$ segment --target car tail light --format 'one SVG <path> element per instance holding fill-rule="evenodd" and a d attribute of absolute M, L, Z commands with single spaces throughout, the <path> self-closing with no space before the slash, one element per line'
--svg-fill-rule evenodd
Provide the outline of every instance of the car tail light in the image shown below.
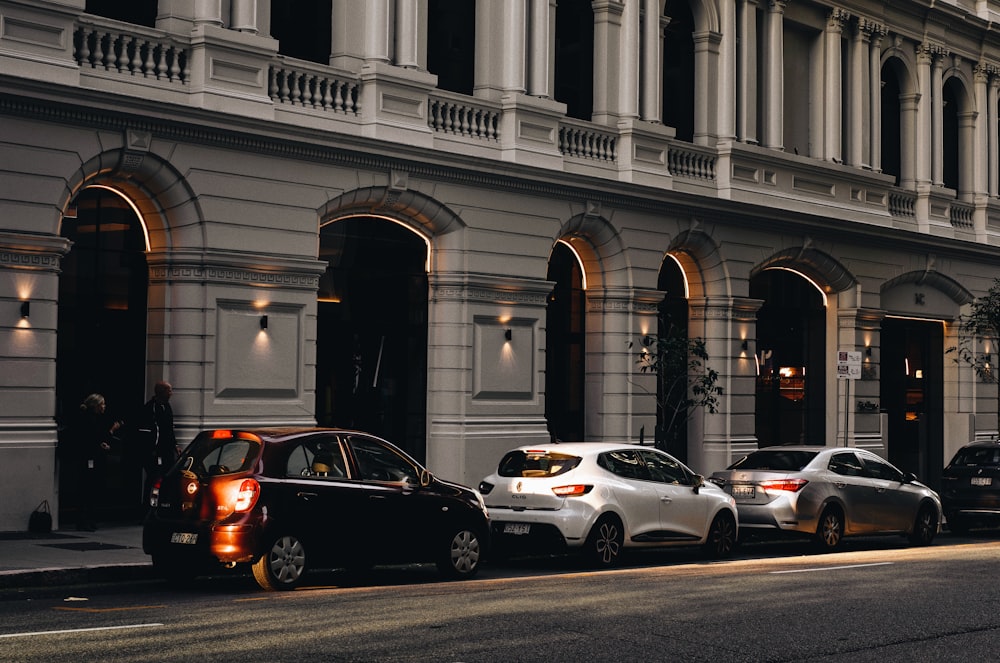
<path fill-rule="evenodd" d="M 485 481 L 481 481 L 479 485 L 479 491 L 481 495 L 486 495 L 490 494 L 494 487 L 494 485 L 490 483 Z"/>
<path fill-rule="evenodd" d="M 158 507 L 159 501 L 159 496 L 162 480 L 161 478 L 156 479 L 151 488 L 149 498 L 149 506 L 154 508 Z"/>
<path fill-rule="evenodd" d="M 762 481 L 760 485 L 764 490 L 771 490 L 796 492 L 802 489 L 808 482 L 806 479 L 784 479 L 780 480 Z"/>
<path fill-rule="evenodd" d="M 555 487 L 551 490 L 557 495 L 563 497 L 569 497 L 585 495 L 590 492 L 593 487 L 592 485 L 585 485 L 578 484 L 574 485 L 570 485 Z"/>
<path fill-rule="evenodd" d="M 241 513 L 251 510 L 256 502 L 260 492 L 260 487 L 258 482 L 253 479 L 245 479 L 242 483 L 237 494 L 234 506 L 234 510 Z"/>

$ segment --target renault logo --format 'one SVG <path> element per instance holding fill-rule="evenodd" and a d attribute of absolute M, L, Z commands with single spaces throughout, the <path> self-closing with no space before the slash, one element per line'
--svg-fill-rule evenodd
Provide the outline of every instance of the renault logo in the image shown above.
<path fill-rule="evenodd" d="M 516 489 L 517 492 L 521 492 L 522 488 L 522 482 L 519 481 L 516 485 L 515 489 Z"/>

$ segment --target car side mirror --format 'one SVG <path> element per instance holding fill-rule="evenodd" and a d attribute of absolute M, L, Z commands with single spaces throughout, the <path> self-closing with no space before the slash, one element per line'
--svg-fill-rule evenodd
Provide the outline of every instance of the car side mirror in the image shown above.
<path fill-rule="evenodd" d="M 425 488 L 429 486 L 432 482 L 433 478 L 432 474 L 428 470 L 424 469 L 420 471 L 419 482 L 421 487 Z"/>
<path fill-rule="evenodd" d="M 705 485 L 705 478 L 703 475 L 697 474 L 693 476 L 692 485 L 694 494 L 699 494 L 700 488 Z"/>
<path fill-rule="evenodd" d="M 904 473 L 903 483 L 912 483 L 918 481 L 918 477 L 912 472 Z"/>

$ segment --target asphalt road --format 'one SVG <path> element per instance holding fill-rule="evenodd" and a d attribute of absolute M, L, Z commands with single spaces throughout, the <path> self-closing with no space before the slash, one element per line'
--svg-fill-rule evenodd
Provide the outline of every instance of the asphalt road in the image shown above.
<path fill-rule="evenodd" d="M 996 661 L 1000 638 L 1000 586 L 995 580 L 1000 557 L 1000 537 L 941 538 L 930 548 L 907 548 L 899 538 L 852 542 L 844 552 L 819 555 L 797 545 L 745 546 L 736 560 L 709 564 L 686 552 L 642 556 L 625 568 L 603 572 L 588 571 L 565 559 L 527 560 L 503 568 L 485 568 L 477 580 L 442 583 L 431 566 L 377 570 L 362 578 L 341 573 L 318 574 L 317 585 L 286 593 L 265 593 L 245 576 L 206 579 L 194 587 L 180 588 L 161 583 L 82 588 L 0 601 L 0 661 L 426 661 L 430 662 L 597 661 Z"/>

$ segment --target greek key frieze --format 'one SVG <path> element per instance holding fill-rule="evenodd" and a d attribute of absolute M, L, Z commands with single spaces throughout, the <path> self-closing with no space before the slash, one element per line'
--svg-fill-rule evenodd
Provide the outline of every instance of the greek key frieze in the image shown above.
<path fill-rule="evenodd" d="M 28 269 L 58 271 L 59 267 L 59 257 L 55 255 L 49 254 L 10 252 L 0 252 L 0 266 L 7 268 Z"/>
<path fill-rule="evenodd" d="M 546 304 L 545 293 L 477 287 L 447 286 L 445 287 L 438 287 L 433 290 L 432 298 L 439 300 L 472 300 L 497 303 L 510 303 L 541 306 Z"/>
<path fill-rule="evenodd" d="M 263 271 L 232 268 L 189 266 L 172 266 L 170 267 L 154 267 L 150 269 L 150 276 L 152 281 L 187 281 L 255 285 L 279 286 L 300 289 L 318 289 L 319 276 L 311 274 Z"/>

